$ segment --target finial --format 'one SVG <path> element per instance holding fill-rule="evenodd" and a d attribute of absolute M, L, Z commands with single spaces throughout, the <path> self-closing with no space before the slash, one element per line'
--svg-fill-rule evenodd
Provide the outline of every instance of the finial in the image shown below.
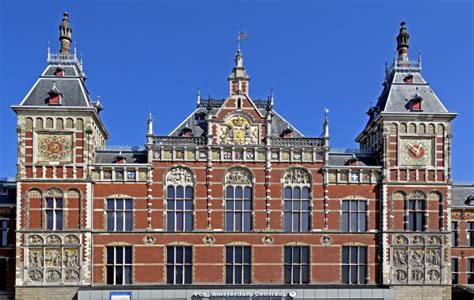
<path fill-rule="evenodd" d="M 147 135 L 153 135 L 153 120 L 152 116 L 151 107 L 149 110 L 149 113 L 147 121 Z"/>
<path fill-rule="evenodd" d="M 200 105 L 201 103 L 201 94 L 200 87 L 198 84 L 197 89 L 197 105 Z"/>
<path fill-rule="evenodd" d="M 47 53 L 50 54 L 51 52 L 50 42 L 48 39 L 47 49 Z"/>
<path fill-rule="evenodd" d="M 100 101 L 101 97 L 99 96 L 97 96 L 96 99 L 97 105 L 101 104 L 100 103 Z"/>
<path fill-rule="evenodd" d="M 409 35 L 406 29 L 406 24 L 403 20 L 400 24 L 400 26 L 399 33 L 396 39 L 397 41 L 398 60 L 408 60 L 409 37 Z"/>
<path fill-rule="evenodd" d="M 71 40 L 72 28 L 69 23 L 69 16 L 67 12 L 64 12 L 62 21 L 59 27 L 60 35 L 59 34 L 59 39 L 61 43 L 60 54 L 64 54 L 69 55 L 70 53 L 70 46 Z"/>
<path fill-rule="evenodd" d="M 247 39 L 247 34 L 244 32 L 240 32 L 239 30 L 238 34 L 237 43 L 237 52 L 240 53 L 240 44 L 242 41 Z"/>
<path fill-rule="evenodd" d="M 273 88 L 271 88 L 270 91 L 270 103 L 272 107 L 274 104 L 274 99 Z"/>
<path fill-rule="evenodd" d="M 329 109 L 326 107 L 324 107 L 324 115 L 323 130 L 323 134 L 322 132 L 323 137 L 325 140 L 325 146 L 329 146 L 329 122 L 328 117 Z"/>

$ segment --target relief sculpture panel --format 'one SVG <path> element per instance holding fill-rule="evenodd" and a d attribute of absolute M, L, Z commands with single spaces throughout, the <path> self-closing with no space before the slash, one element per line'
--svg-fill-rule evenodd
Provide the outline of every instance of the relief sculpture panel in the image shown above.
<path fill-rule="evenodd" d="M 391 251 L 391 273 L 392 283 L 397 284 L 442 284 L 442 253 L 443 247 L 442 242 L 442 237 L 437 235 L 420 235 L 400 234 L 392 236 Z"/>

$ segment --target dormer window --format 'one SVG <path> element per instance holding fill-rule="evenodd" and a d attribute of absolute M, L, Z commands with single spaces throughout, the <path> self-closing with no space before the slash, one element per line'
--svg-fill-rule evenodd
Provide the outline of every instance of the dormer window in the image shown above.
<path fill-rule="evenodd" d="M 292 129 L 288 127 L 287 129 L 283 130 L 280 136 L 284 138 L 292 138 L 293 136 L 293 131 Z"/>
<path fill-rule="evenodd" d="M 409 74 L 410 75 L 405 76 L 403 80 L 406 84 L 412 84 L 413 82 L 413 75 Z"/>
<path fill-rule="evenodd" d="M 355 156 L 354 154 L 353 157 L 350 159 L 346 161 L 345 165 L 350 166 L 357 166 L 358 164 L 358 160 Z"/>
<path fill-rule="evenodd" d="M 118 154 L 115 158 L 115 163 L 118 164 L 124 164 L 126 163 L 126 159 L 122 154 L 120 151 L 119 156 Z"/>
<path fill-rule="evenodd" d="M 421 103 L 421 99 L 413 99 L 411 102 L 411 110 L 414 111 L 421 111 L 422 109 Z"/>
<path fill-rule="evenodd" d="M 49 96 L 47 100 L 48 105 L 61 105 L 63 95 L 56 86 L 55 81 L 52 88 L 48 93 Z"/>
<path fill-rule="evenodd" d="M 206 113 L 202 112 L 199 112 L 201 113 L 197 113 L 195 116 L 195 119 L 200 122 L 205 121 L 206 119 Z"/>
<path fill-rule="evenodd" d="M 191 137 L 192 135 L 192 130 L 190 128 L 186 127 L 187 128 L 183 128 L 181 132 L 181 136 L 186 137 Z"/>
<path fill-rule="evenodd" d="M 58 77 L 63 77 L 65 74 L 64 69 L 60 68 L 62 67 L 57 67 L 54 73 L 55 76 Z"/>
<path fill-rule="evenodd" d="M 474 206 L 474 195 L 470 195 L 465 201 L 465 204 L 470 206 Z"/>

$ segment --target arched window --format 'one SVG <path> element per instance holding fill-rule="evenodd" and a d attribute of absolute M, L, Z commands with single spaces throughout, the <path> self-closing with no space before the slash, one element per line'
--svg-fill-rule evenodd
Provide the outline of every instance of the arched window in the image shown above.
<path fill-rule="evenodd" d="M 189 231 L 193 230 L 193 201 L 194 197 L 193 184 L 193 175 L 189 169 L 181 167 L 175 167 L 168 171 L 165 178 L 166 188 L 167 214 L 167 231 Z"/>
<path fill-rule="evenodd" d="M 253 206 L 252 175 L 247 169 L 239 168 L 232 168 L 225 174 L 225 231 L 251 231 L 253 221 L 252 216 Z"/>
<path fill-rule="evenodd" d="M 284 230 L 288 232 L 295 232 L 308 231 L 310 230 L 311 190 L 311 181 L 309 173 L 305 169 L 299 168 L 295 168 L 286 172 L 283 177 L 284 189 Z"/>
<path fill-rule="evenodd" d="M 408 195 L 408 198 L 406 202 L 405 209 L 405 216 L 408 218 L 407 227 L 406 229 L 410 231 L 425 231 L 427 225 L 426 220 L 426 195 L 422 192 L 418 191 L 414 191 Z"/>
<path fill-rule="evenodd" d="M 63 230 L 63 208 L 64 206 L 63 195 L 61 191 L 57 189 L 50 189 L 44 194 L 45 205 L 46 229 L 51 230 Z"/>

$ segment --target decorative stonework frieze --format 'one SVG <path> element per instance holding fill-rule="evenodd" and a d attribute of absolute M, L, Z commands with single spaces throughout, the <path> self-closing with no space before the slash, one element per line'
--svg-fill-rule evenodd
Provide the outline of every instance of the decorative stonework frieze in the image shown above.
<path fill-rule="evenodd" d="M 252 177 L 251 172 L 244 168 L 232 168 L 226 173 L 225 178 L 225 183 L 228 184 L 252 184 Z"/>
<path fill-rule="evenodd" d="M 442 256 L 443 248 L 441 235 L 417 234 L 396 234 L 392 236 L 391 251 L 391 257 L 392 283 L 397 284 L 442 284 L 442 280 L 443 260 Z"/>
<path fill-rule="evenodd" d="M 30 285 L 50 283 L 56 284 L 61 283 L 78 283 L 80 279 L 81 260 L 80 257 L 81 242 L 80 235 L 74 234 L 31 234 L 26 237 L 24 266 L 25 264 L 25 282 Z"/>
<path fill-rule="evenodd" d="M 176 167 L 169 170 L 165 178 L 166 184 L 185 185 L 189 184 L 193 184 L 193 177 L 191 172 L 189 169 L 181 167 Z"/>
<path fill-rule="evenodd" d="M 249 121 L 245 118 L 241 116 L 233 116 L 227 120 L 225 124 L 221 125 L 218 125 L 218 135 L 220 144 L 229 145 L 254 145 L 258 144 L 258 126 L 252 126 Z"/>
<path fill-rule="evenodd" d="M 283 183 L 286 184 L 310 184 L 311 182 L 310 176 L 308 172 L 304 169 L 300 168 L 292 168 L 285 173 L 283 177 Z"/>

